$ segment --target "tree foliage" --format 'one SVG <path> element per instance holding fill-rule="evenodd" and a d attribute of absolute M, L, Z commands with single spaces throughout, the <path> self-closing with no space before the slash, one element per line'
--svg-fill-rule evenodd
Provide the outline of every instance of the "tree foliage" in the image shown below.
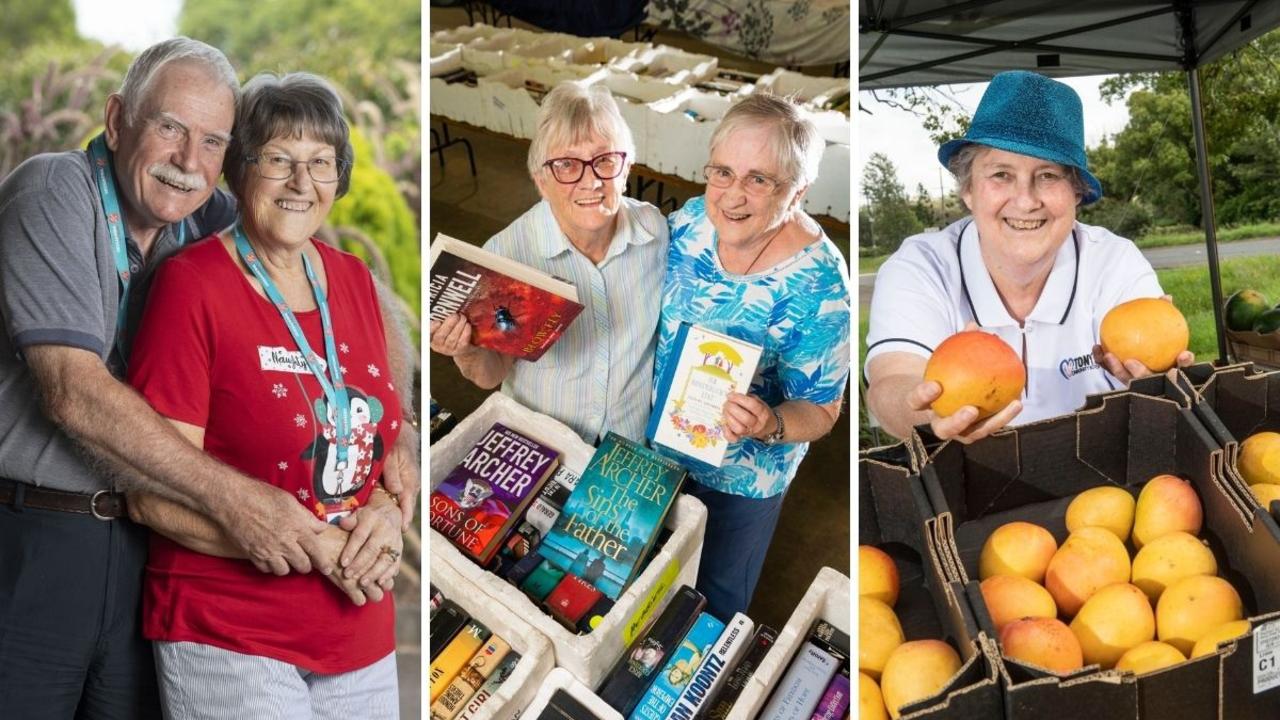
<path fill-rule="evenodd" d="M 860 212 L 860 245 L 872 249 L 876 253 L 893 252 L 907 236 L 919 233 L 924 227 L 898 178 L 896 167 L 888 157 L 881 153 L 874 153 L 863 170 L 862 187 L 867 203 L 865 221 Z"/>

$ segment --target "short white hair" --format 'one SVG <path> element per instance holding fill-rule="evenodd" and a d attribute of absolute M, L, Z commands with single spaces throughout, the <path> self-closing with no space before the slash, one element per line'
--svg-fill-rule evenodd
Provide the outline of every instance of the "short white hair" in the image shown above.
<path fill-rule="evenodd" d="M 153 45 L 142 52 L 132 63 L 126 73 L 118 93 L 121 98 L 127 123 L 132 125 L 136 118 L 136 114 L 145 103 L 150 86 L 163 67 L 172 62 L 193 62 L 205 66 L 211 75 L 230 89 L 235 100 L 239 101 L 240 85 L 234 69 L 221 51 L 205 43 L 182 36 L 178 36 Z"/>
<path fill-rule="evenodd" d="M 740 128 L 767 127 L 771 132 L 773 149 L 777 166 L 789 181 L 800 187 L 810 186 L 817 176 L 825 144 L 816 125 L 799 106 L 788 100 L 765 92 L 752 93 L 729 108 L 713 133 L 710 142 L 710 151 L 713 155 L 718 145 Z"/>
<path fill-rule="evenodd" d="M 615 151 L 626 152 L 628 168 L 635 160 L 635 146 L 632 134 L 609 90 L 603 84 L 583 85 L 569 80 L 554 87 L 544 98 L 537 117 L 537 125 L 527 158 L 529 175 L 536 177 L 547 160 L 552 148 L 575 145 L 597 137 L 609 143 Z"/>

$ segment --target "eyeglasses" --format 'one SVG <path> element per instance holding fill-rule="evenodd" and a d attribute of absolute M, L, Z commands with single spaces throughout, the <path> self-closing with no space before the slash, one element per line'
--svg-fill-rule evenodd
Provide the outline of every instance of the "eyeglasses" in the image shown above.
<path fill-rule="evenodd" d="M 744 191 L 755 196 L 767 196 L 772 194 L 787 182 L 759 173 L 750 173 L 741 179 Z M 708 164 L 702 170 L 707 183 L 714 187 L 722 189 L 732 187 L 739 179 L 732 170 L 724 166 Z"/>
<path fill-rule="evenodd" d="M 573 184 L 579 182 L 585 174 L 585 170 L 589 166 L 597 179 L 602 180 L 610 180 L 619 176 L 625 168 L 626 153 L 619 151 L 603 153 L 587 160 L 570 157 L 553 158 L 542 164 L 550 169 L 555 180 L 564 184 Z"/>
<path fill-rule="evenodd" d="M 295 160 L 290 156 L 279 153 L 265 153 L 257 156 L 247 156 L 246 161 L 257 165 L 259 175 L 265 179 L 284 180 L 293 176 L 296 166 L 300 164 L 305 166 L 312 180 L 319 183 L 332 183 L 337 181 L 344 165 L 342 160 L 332 157 L 319 157 L 308 160 Z"/>

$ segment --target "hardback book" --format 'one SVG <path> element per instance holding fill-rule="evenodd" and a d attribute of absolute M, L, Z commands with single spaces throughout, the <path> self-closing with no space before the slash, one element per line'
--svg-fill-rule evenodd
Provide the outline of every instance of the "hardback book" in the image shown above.
<path fill-rule="evenodd" d="M 637 638 L 605 677 L 597 692 L 598 696 L 625 717 L 629 716 L 664 663 L 664 659 L 674 650 L 706 605 L 706 597 L 688 585 L 677 589 L 665 608 L 643 633 Z"/>
<path fill-rule="evenodd" d="M 811 642 L 805 642 L 792 660 L 781 680 L 774 689 L 772 695 L 759 716 L 760 720 L 810 720 L 828 684 L 839 669 L 840 661 Z"/>
<path fill-rule="evenodd" d="M 657 396 L 646 434 L 652 442 L 714 467 L 722 466 L 728 445 L 725 435 L 723 407 L 730 392 L 747 393 L 762 352 L 761 347 L 699 326 L 682 323 L 673 341 L 672 356 L 657 384 Z"/>
<path fill-rule="evenodd" d="M 484 683 L 466 704 L 462 713 L 458 716 L 458 720 L 469 720 L 476 715 L 480 708 L 513 673 L 522 655 L 513 650 L 507 653 L 488 677 Z"/>
<path fill-rule="evenodd" d="M 615 601 L 638 572 L 641 563 L 646 559 L 685 476 L 683 468 L 677 463 L 610 431 L 600 444 L 554 525 L 539 547 L 539 552 L 554 564 L 588 582 Z"/>
<path fill-rule="evenodd" d="M 742 654 L 748 646 L 753 623 L 745 614 L 739 612 L 726 624 L 724 629 L 669 713 L 670 720 L 693 720 L 727 679 L 728 671 Z"/>
<path fill-rule="evenodd" d="M 777 637 L 777 631 L 769 626 L 761 625 L 756 630 L 742 659 L 733 670 L 728 679 L 716 695 L 705 716 L 710 720 L 724 720 L 730 712 L 751 676 L 772 647 Z"/>
<path fill-rule="evenodd" d="M 557 688 L 540 715 L 538 716 L 539 720 L 598 720 L 597 716 L 587 707 L 564 688 Z"/>
<path fill-rule="evenodd" d="M 545 598 L 550 594 L 566 575 L 565 571 L 544 559 L 538 567 L 521 583 L 520 588 L 536 605 L 540 605 Z"/>
<path fill-rule="evenodd" d="M 465 625 L 470 618 L 466 612 L 452 600 L 442 598 L 440 606 L 430 620 L 430 629 L 429 660 L 434 660 L 437 656 L 452 640 Z"/>
<path fill-rule="evenodd" d="M 583 309 L 574 286 L 536 269 L 462 241 L 440 234 L 432 244 L 429 289 L 430 320 L 441 320 L 455 313 L 463 314 L 471 326 L 470 340 L 473 345 L 534 362 L 558 339 Z"/>
<path fill-rule="evenodd" d="M 447 538 L 464 553 L 480 564 L 487 564 L 501 546 L 502 542 L 559 462 L 559 452 L 508 428 L 496 422 L 470 450 L 461 463 L 448 474 L 430 496 L 430 526 Z"/>
<path fill-rule="evenodd" d="M 430 720 L 453 720 L 464 708 L 466 703 L 483 684 L 495 667 L 509 651 L 510 647 L 506 641 L 492 634 L 430 707 Z"/>
<path fill-rule="evenodd" d="M 724 623 L 708 613 L 702 612 L 689 631 L 669 657 L 666 664 L 650 686 L 630 716 L 628 720 L 665 720 L 706 656 L 710 653 L 725 627 Z"/>
<path fill-rule="evenodd" d="M 490 631 L 477 621 L 472 620 L 450 642 L 431 663 L 429 671 L 430 683 L 430 700 L 434 703 L 489 637 Z"/>
<path fill-rule="evenodd" d="M 851 681 L 848 669 L 842 669 L 831 679 L 810 720 L 840 720 L 848 714 L 851 703 Z"/>

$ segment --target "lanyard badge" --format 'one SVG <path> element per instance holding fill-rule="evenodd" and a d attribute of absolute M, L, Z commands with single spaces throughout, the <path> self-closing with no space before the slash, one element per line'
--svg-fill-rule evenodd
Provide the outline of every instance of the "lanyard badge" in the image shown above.
<path fill-rule="evenodd" d="M 342 471 L 346 467 L 351 434 L 349 408 L 349 397 L 341 371 L 327 298 L 315 275 L 309 260 L 304 253 L 302 260 L 304 269 L 320 313 L 328 367 L 321 366 L 319 357 L 311 348 L 296 317 L 250 246 L 241 222 L 237 221 L 234 227 L 234 238 L 238 254 L 261 285 L 268 298 L 276 307 L 312 373 L 322 388 L 328 405 L 334 413 L 337 449 L 337 469 Z"/>
<path fill-rule="evenodd" d="M 128 255 L 125 219 L 120 203 L 118 190 L 114 175 L 112 154 L 107 146 L 104 134 L 100 134 L 89 143 L 88 152 L 106 221 L 113 256 L 120 285 L 115 341 L 123 358 L 123 346 L 121 342 L 124 335 L 131 278 Z M 185 219 L 179 223 L 178 245 L 185 244 Z"/>

